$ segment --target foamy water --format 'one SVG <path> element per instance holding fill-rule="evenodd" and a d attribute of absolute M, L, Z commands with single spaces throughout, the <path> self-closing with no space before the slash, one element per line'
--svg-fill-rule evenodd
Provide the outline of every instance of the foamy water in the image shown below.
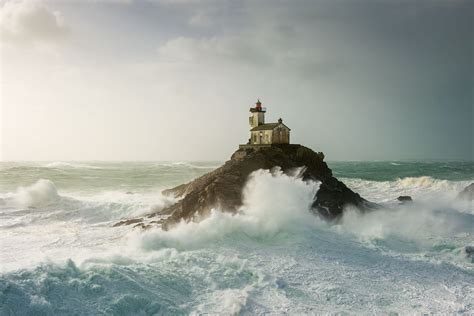
<path fill-rule="evenodd" d="M 223 314 L 252 314 L 269 313 L 284 314 L 339 313 L 452 313 L 471 314 L 474 308 L 474 265 L 464 248 L 473 244 L 474 211 L 472 203 L 455 199 L 457 193 L 471 182 L 474 178 L 442 179 L 432 164 L 433 171 L 421 176 L 395 178 L 390 173 L 385 179 L 339 174 L 344 182 L 367 199 L 384 205 L 384 210 L 362 215 L 350 208 L 339 225 L 325 223 L 308 212 L 319 186 L 318 182 L 305 182 L 295 176 L 288 176 L 276 171 L 256 171 L 249 179 L 244 191 L 244 205 L 240 213 L 234 216 L 214 210 L 209 218 L 199 223 L 183 223 L 168 232 L 157 229 L 142 231 L 129 226 L 112 228 L 118 220 L 140 215 L 170 205 L 175 200 L 161 196 L 161 189 L 187 181 L 216 167 L 218 163 L 167 163 L 38 163 L 1 165 L 0 196 L 0 314 L 107 314 L 130 315 L 218 313 Z M 398 195 L 411 195 L 415 202 L 400 207 L 395 200 Z M 387 168 L 407 167 L 387 161 Z"/>

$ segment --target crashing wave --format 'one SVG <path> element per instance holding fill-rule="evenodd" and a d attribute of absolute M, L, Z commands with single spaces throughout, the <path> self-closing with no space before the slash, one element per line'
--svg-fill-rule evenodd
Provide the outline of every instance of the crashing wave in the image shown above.
<path fill-rule="evenodd" d="M 251 174 L 243 192 L 243 205 L 237 214 L 212 210 L 210 216 L 199 222 L 181 222 L 175 227 L 168 231 L 158 229 L 147 233 L 139 238 L 143 238 L 143 247 L 147 249 L 156 249 L 164 246 L 181 247 L 188 247 L 203 246 L 209 241 L 234 233 L 243 233 L 249 236 L 271 236 L 286 230 L 299 230 L 315 223 L 318 219 L 310 213 L 311 204 L 320 184 L 312 181 L 304 181 L 297 175 L 286 175 L 279 168 L 272 171 L 266 170 L 259 170 Z"/>
<path fill-rule="evenodd" d="M 21 206 L 26 207 L 38 207 L 47 206 L 57 202 L 60 198 L 56 187 L 52 181 L 45 179 L 40 179 L 34 184 L 28 187 L 20 187 L 15 195 L 15 199 Z"/>

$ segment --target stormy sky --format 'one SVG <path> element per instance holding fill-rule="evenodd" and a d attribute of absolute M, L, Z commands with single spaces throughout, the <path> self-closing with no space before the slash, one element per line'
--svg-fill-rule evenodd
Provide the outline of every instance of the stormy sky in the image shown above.
<path fill-rule="evenodd" d="M 237 147 L 248 140 L 248 109 L 259 97 L 268 110 L 267 121 L 276 121 L 280 116 L 292 130 L 292 141 L 324 152 L 329 160 L 473 159 L 474 19 L 474 1 L 450 0 L 317 0 L 313 1 L 169 0 L 34 0 L 28 1 L 0 0 L 1 68 L 1 98 L 0 159 L 9 160 L 226 160 Z"/>

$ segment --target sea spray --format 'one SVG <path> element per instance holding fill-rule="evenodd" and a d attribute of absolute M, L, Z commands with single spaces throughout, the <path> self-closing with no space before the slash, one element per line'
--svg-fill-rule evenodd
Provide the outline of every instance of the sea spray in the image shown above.
<path fill-rule="evenodd" d="M 121 191 L 114 191 L 98 192 L 92 196 L 77 192 L 62 193 L 51 180 L 41 179 L 29 186 L 20 187 L 14 192 L 4 193 L 0 207 L 0 230 L 2 234 L 0 265 L 0 271 L 10 271 L 20 268 L 32 267 L 43 261 L 61 262 L 71 257 L 78 263 L 96 256 L 112 256 L 119 251 L 120 240 L 126 237 L 128 230 L 124 229 L 112 229 L 112 224 L 124 217 L 135 216 L 149 213 L 173 202 L 172 198 L 162 196 L 159 192 L 152 194 L 137 192 L 131 194 Z"/>
<path fill-rule="evenodd" d="M 379 203 L 395 203 L 398 196 L 405 195 L 413 197 L 414 199 L 438 201 L 444 203 L 454 200 L 460 191 L 473 181 L 452 181 L 437 179 L 427 176 L 413 177 L 399 178 L 393 181 L 372 181 L 364 179 L 352 178 L 343 178 L 341 179 L 346 185 L 371 201 Z"/>
<path fill-rule="evenodd" d="M 157 230 L 144 233 L 142 237 L 144 249 L 158 249 L 165 247 L 189 248 L 203 246 L 208 242 L 234 232 L 240 232 L 250 236 L 272 236 L 283 230 L 300 230 L 309 225 L 316 222 L 317 218 L 310 214 L 310 207 L 320 184 L 312 181 L 303 181 L 300 176 L 301 172 L 296 171 L 290 175 L 285 174 L 279 169 L 271 170 L 259 170 L 251 174 L 248 181 L 243 190 L 243 205 L 237 215 L 213 209 L 209 217 L 199 222 L 181 222 L 169 231 Z"/>
<path fill-rule="evenodd" d="M 18 203 L 20 205 L 24 207 L 40 207 L 49 205 L 57 202 L 60 198 L 56 187 L 52 181 L 44 179 L 40 179 L 34 184 L 28 187 L 20 187 L 15 195 L 15 199 Z"/>
<path fill-rule="evenodd" d="M 347 210 L 338 226 L 345 230 L 353 233 L 360 237 L 378 239 L 385 239 L 398 237 L 421 243 L 429 243 L 434 239 L 442 238 L 468 232 L 472 232 L 472 228 L 474 224 L 474 216 L 466 214 L 461 214 L 448 206 L 432 205 L 425 203 L 418 203 L 410 205 L 401 205 L 392 209 L 383 209 L 373 212 L 362 214 L 358 211 L 351 208 Z"/>
<path fill-rule="evenodd" d="M 472 258 L 464 250 L 474 244 L 474 214 L 460 211 L 453 207 L 463 202 L 454 200 L 449 203 L 441 204 L 428 201 L 418 202 L 378 210 L 370 213 L 362 214 L 357 210 L 352 208 L 347 209 L 341 221 L 336 225 L 332 226 L 332 229 L 342 235 L 349 234 L 358 239 L 361 243 L 369 248 L 376 249 L 387 255 L 397 257 L 401 256 L 409 260 L 417 260 L 439 264 L 448 264 L 470 271 L 474 269 Z"/>

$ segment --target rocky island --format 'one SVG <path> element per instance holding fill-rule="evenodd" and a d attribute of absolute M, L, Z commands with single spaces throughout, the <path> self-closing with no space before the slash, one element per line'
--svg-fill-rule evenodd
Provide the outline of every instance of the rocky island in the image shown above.
<path fill-rule="evenodd" d="M 256 170 L 263 169 L 281 168 L 284 173 L 293 173 L 297 168 L 301 168 L 301 177 L 305 180 L 320 181 L 320 187 L 315 197 L 312 207 L 314 213 L 327 219 L 338 219 L 342 214 L 345 206 L 351 205 L 363 210 L 375 208 L 375 204 L 367 201 L 351 190 L 343 183 L 334 177 L 331 170 L 324 161 L 324 154 L 315 152 L 308 148 L 300 145 L 286 144 L 260 148 L 242 148 L 236 151 L 229 160 L 221 167 L 189 183 L 164 191 L 164 194 L 171 194 L 181 199 L 177 203 L 149 216 L 164 214 L 171 215 L 161 223 L 165 229 L 182 220 L 188 221 L 201 219 L 209 215 L 211 209 L 215 208 L 227 212 L 237 212 L 242 205 L 242 192 L 249 175 Z"/>
<path fill-rule="evenodd" d="M 290 143 L 290 130 L 280 118 L 277 123 L 265 123 L 265 115 L 266 109 L 262 107 L 259 100 L 254 107 L 250 109 L 251 115 L 249 120 L 251 128 L 251 137 L 246 145 L 239 145 L 239 148 L 223 166 L 188 183 L 164 191 L 164 195 L 171 195 L 180 199 L 176 203 L 161 210 L 153 212 L 147 216 L 148 220 L 146 225 L 142 218 L 126 220 L 115 225 L 134 225 L 139 227 L 148 228 L 153 224 L 161 224 L 163 229 L 168 229 L 180 221 L 198 221 L 207 217 L 213 208 L 225 212 L 237 213 L 242 205 L 242 192 L 249 176 L 253 172 L 260 169 L 270 170 L 274 168 L 280 168 L 284 173 L 289 174 L 299 170 L 302 180 L 320 181 L 320 187 L 314 199 L 312 206 L 312 212 L 317 215 L 329 220 L 339 219 L 343 213 L 345 206 L 351 205 L 363 211 L 377 208 L 375 204 L 364 199 L 358 194 L 349 189 L 346 185 L 334 177 L 331 170 L 324 161 L 324 153 L 316 152 L 304 146 Z"/>

